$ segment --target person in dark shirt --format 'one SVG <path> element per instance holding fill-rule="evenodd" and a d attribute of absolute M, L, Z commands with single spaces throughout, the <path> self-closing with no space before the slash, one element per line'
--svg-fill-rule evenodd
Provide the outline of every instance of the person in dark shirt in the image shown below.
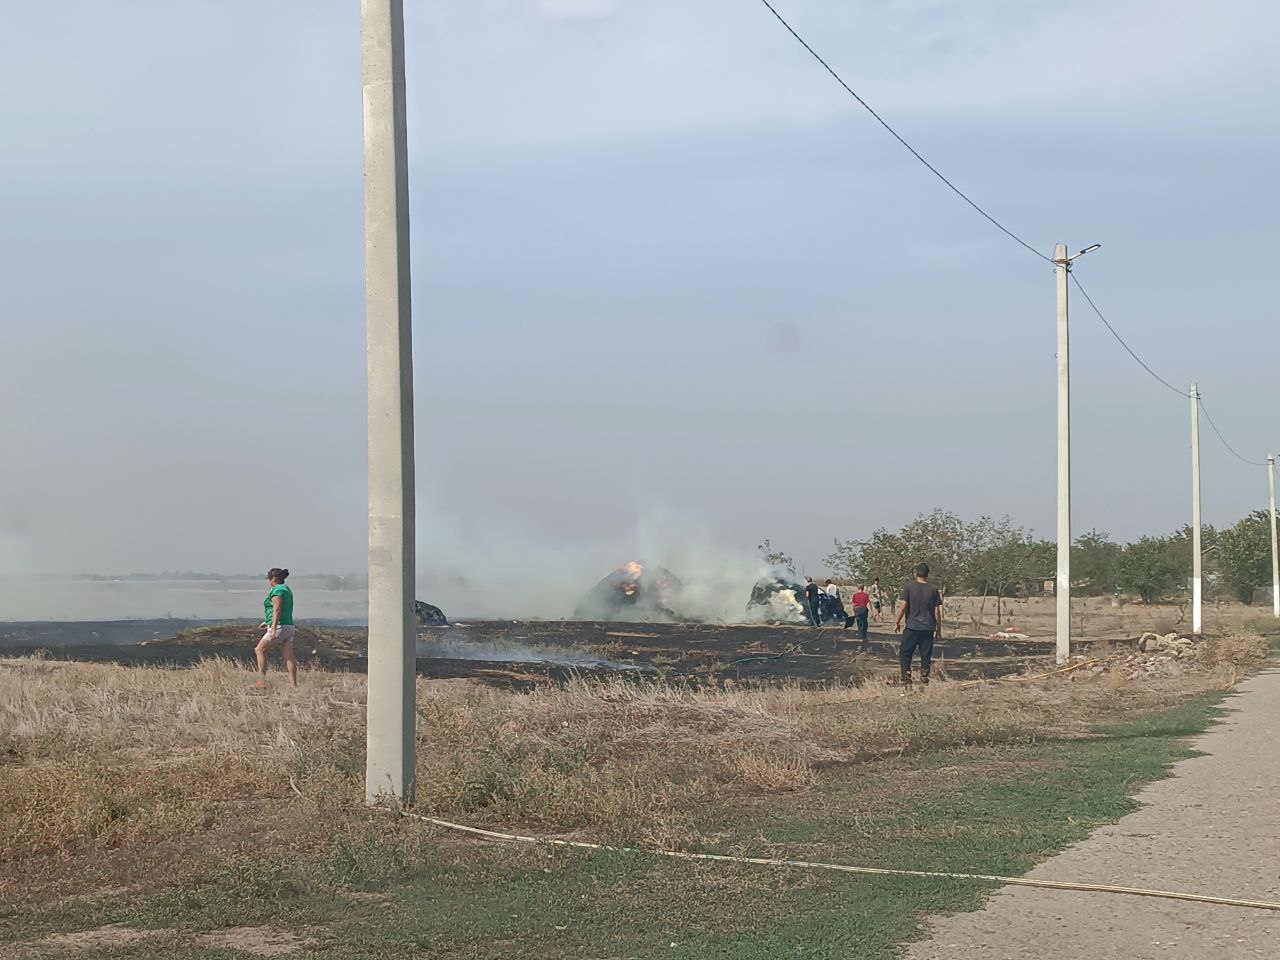
<path fill-rule="evenodd" d="M 820 589 L 811 577 L 806 577 L 806 583 L 804 589 L 806 613 L 812 626 L 821 626 L 821 619 L 819 600 Z"/>
<path fill-rule="evenodd" d="M 907 625 L 900 646 L 900 663 L 902 684 L 909 687 L 912 682 L 912 661 L 914 653 L 918 650 L 920 656 L 921 684 L 929 683 L 934 639 L 941 639 L 941 620 L 939 612 L 942 602 L 940 592 L 928 581 L 930 569 L 927 563 L 920 563 L 915 570 L 915 581 L 905 585 L 900 598 L 902 602 L 895 622 L 895 632 L 902 630 L 904 617 Z"/>

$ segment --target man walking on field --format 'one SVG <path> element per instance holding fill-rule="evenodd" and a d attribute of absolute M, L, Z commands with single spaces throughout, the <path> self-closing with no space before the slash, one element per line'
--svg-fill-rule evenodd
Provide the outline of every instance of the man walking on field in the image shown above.
<path fill-rule="evenodd" d="M 902 602 L 895 622 L 895 633 L 902 629 L 905 616 L 906 626 L 900 646 L 900 663 L 902 683 L 909 688 L 912 682 L 912 658 L 918 649 L 920 657 L 921 683 L 927 685 L 930 678 L 931 662 L 934 638 L 941 639 L 941 627 L 940 608 L 943 602 L 940 593 L 928 580 L 930 569 L 927 563 L 921 563 L 915 569 L 915 581 L 905 585 L 900 598 Z"/>

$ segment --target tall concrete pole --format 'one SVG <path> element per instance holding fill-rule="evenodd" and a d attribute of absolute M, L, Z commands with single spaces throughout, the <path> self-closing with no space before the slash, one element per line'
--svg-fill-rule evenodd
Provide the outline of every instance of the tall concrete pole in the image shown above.
<path fill-rule="evenodd" d="M 1056 597 L 1056 656 L 1059 663 L 1066 661 L 1070 655 L 1071 628 L 1070 615 L 1071 586 L 1070 573 L 1071 528 L 1070 517 L 1070 405 L 1069 380 L 1068 289 L 1068 273 L 1070 265 L 1065 244 L 1058 244 L 1055 249 L 1055 262 L 1057 301 L 1057 362 L 1058 384 L 1057 429 L 1058 454 L 1057 465 L 1057 534 L 1055 591 Z"/>
<path fill-rule="evenodd" d="M 1197 383 L 1193 382 L 1190 389 L 1191 405 L 1192 475 L 1192 548 L 1193 560 L 1192 583 L 1192 634 L 1198 636 L 1202 634 L 1202 557 L 1201 524 L 1200 461 L 1199 432 L 1199 414 L 1200 400 Z"/>
<path fill-rule="evenodd" d="M 1277 520 L 1275 486 L 1275 454 L 1267 457 L 1268 469 L 1270 501 L 1270 520 L 1273 593 L 1273 616 L 1280 619 L 1280 557 L 1277 553 Z"/>
<path fill-rule="evenodd" d="M 369 612 L 366 798 L 371 802 L 388 798 L 412 804 L 415 784 L 415 719 L 415 491 L 409 211 L 402 0 L 361 0 L 365 194 L 369 511 Z"/>

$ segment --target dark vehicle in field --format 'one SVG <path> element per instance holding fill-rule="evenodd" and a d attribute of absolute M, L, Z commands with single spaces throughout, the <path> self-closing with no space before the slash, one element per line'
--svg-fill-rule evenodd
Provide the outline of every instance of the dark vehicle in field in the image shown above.
<path fill-rule="evenodd" d="M 440 607 L 421 601 L 415 601 L 414 606 L 417 623 L 421 626 L 449 626 L 447 619 Z"/>

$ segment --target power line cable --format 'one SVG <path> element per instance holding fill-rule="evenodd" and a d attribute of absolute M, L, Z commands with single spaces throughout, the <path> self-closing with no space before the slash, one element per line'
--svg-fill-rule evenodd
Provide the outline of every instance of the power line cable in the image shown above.
<path fill-rule="evenodd" d="M 1002 224 L 962 191 L 927 160 L 891 126 L 858 94 L 838 74 L 781 15 L 769 0 L 760 0 L 764 5 L 783 26 L 843 88 L 851 96 L 903 146 L 921 163 L 959 197 L 999 230 L 1036 256 L 1048 262 L 1053 262 L 1052 258 L 1041 252 Z"/>
<path fill-rule="evenodd" d="M 1070 277 L 1088 304 L 1107 329 L 1128 354 L 1149 374 L 1162 385 L 1186 399 L 1190 399 L 1190 393 L 1175 386 L 1155 372 L 1123 339 L 1107 320 L 1073 272 L 1069 272 Z"/>
<path fill-rule="evenodd" d="M 1204 402 L 1203 396 L 1200 400 L 1200 407 L 1207 421 L 1221 442 L 1232 455 L 1246 464 L 1254 466 L 1267 466 L 1266 462 L 1254 461 L 1243 456 L 1228 443 L 1223 435 L 1214 422 Z"/>
<path fill-rule="evenodd" d="M 1044 254 L 1005 226 L 968 196 L 927 160 L 854 90 L 831 66 L 791 25 L 778 11 L 769 0 L 760 1 L 792 36 L 836 81 L 839 85 L 927 169 L 961 199 L 1004 234 L 1041 259 L 1053 263 L 1053 258 Z M 1087 292 L 1074 273 L 1070 272 L 1071 279 L 1094 313 L 1125 351 L 1156 381 L 1184 399 L 1190 399 L 1190 394 L 1159 375 L 1134 351 L 1109 322 Z M 1207 420 L 1216 435 L 1230 453 L 1245 464 L 1265 467 L 1265 462 L 1253 461 L 1243 456 L 1229 444 L 1212 419 L 1201 396 L 1200 404 Z"/>
<path fill-rule="evenodd" d="M 1136 354 L 1106 319 L 1073 272 L 1069 276 L 1094 312 L 1119 343 L 1140 366 L 1157 381 L 1184 399 L 1190 399 L 1191 395 L 1175 386 L 1160 376 Z M 1266 466 L 1264 462 L 1254 461 L 1242 456 L 1225 438 L 1212 419 L 1202 396 L 1200 396 L 1200 407 L 1207 421 L 1215 434 L 1230 453 L 1245 464 L 1256 466 Z"/>
<path fill-rule="evenodd" d="M 1107 320 L 1073 272 L 1069 272 L 1070 277 L 1083 297 L 1107 329 L 1133 359 L 1158 382 L 1185 399 L 1190 399 L 1191 395 L 1170 383 L 1158 374 L 1146 363 L 1137 354 L 1124 340 Z M 1215 434 L 1230 453 L 1245 464 L 1256 466 L 1266 466 L 1265 462 L 1253 461 L 1241 455 L 1225 438 L 1212 418 L 1201 395 L 1200 407 L 1207 421 Z"/>

